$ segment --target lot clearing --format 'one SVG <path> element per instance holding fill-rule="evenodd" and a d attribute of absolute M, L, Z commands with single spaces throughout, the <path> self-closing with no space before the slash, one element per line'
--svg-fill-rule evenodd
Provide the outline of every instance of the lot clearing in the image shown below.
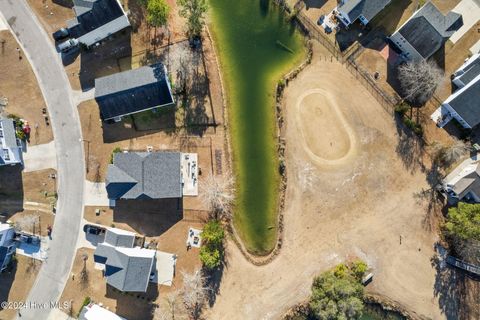
<path fill-rule="evenodd" d="M 42 109 L 46 107 L 42 94 L 38 86 L 37 80 L 29 63 L 22 50 L 9 30 L 0 31 L 0 74 L 9 76 L 0 80 L 0 98 L 4 98 L 8 99 L 8 103 L 4 109 L 0 104 L 0 115 L 14 114 L 27 121 L 31 128 L 30 145 L 43 144 L 53 140 L 53 136 L 51 128 L 47 126 Z"/>
<path fill-rule="evenodd" d="M 449 283 L 448 270 L 438 274 L 432 259 L 435 255 L 434 245 L 438 241 L 435 213 L 427 211 L 427 203 L 417 196 L 423 191 L 431 189 L 426 180 L 425 168 L 418 164 L 420 157 L 414 150 L 416 146 L 415 138 L 407 135 L 349 72 L 339 62 L 319 58 L 326 55 L 324 49 L 314 44 L 314 61 L 291 82 L 285 92 L 285 118 L 286 158 L 288 177 L 282 248 L 278 257 L 265 266 L 257 267 L 247 262 L 233 242 L 228 242 L 227 263 L 216 302 L 212 309 L 206 311 L 206 319 L 277 319 L 291 306 L 306 299 L 314 276 L 347 259 L 358 257 L 366 261 L 373 268 L 374 280 L 366 289 L 370 292 L 388 297 L 404 308 L 429 318 L 440 319 L 456 315 L 456 303 L 449 298 L 455 296 L 455 287 Z M 309 99 L 305 92 L 329 92 L 323 99 Z M 348 139 L 347 126 L 352 130 L 356 143 Z M 341 143 L 335 143 L 337 136 L 343 138 Z M 317 124 L 317 130 L 305 130 Z M 303 109 L 299 116 L 296 105 Z M 341 112 L 344 122 L 335 110 Z M 324 119 L 333 119 L 328 124 Z"/>

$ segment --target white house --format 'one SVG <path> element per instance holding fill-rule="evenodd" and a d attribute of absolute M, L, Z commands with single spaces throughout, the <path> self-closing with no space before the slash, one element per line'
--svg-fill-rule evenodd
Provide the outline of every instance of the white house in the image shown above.
<path fill-rule="evenodd" d="M 90 303 L 82 309 L 82 310 L 79 317 L 80 320 L 126 320 L 125 318 L 121 317 L 110 311 L 94 303 Z"/>
<path fill-rule="evenodd" d="M 0 166 L 9 165 L 21 164 L 23 162 L 21 142 L 17 139 L 15 129 L 14 121 L 11 119 L 6 119 L 0 118 Z"/>
<path fill-rule="evenodd" d="M 443 179 L 440 191 L 446 195 L 450 203 L 455 203 L 459 201 L 478 203 L 480 203 L 480 162 L 476 156 L 475 156 L 464 161 L 458 166 L 448 175 Z"/>
<path fill-rule="evenodd" d="M 14 228 L 8 224 L 4 223 L 0 223 L 0 272 L 4 271 L 8 265 L 11 260 L 11 258 L 15 251 L 15 247 L 13 239 L 15 235 Z"/>
<path fill-rule="evenodd" d="M 392 1 L 390 0 L 342 0 L 337 9 L 337 18 L 347 27 L 358 19 L 362 25 L 366 25 L 372 19 Z"/>
<path fill-rule="evenodd" d="M 437 52 L 453 33 L 459 29 L 463 24 L 462 16 L 458 13 L 450 12 L 445 16 L 433 3 L 427 2 L 423 7 L 418 10 L 396 31 L 389 37 L 390 44 L 396 51 L 400 52 L 402 57 L 407 60 L 412 60 L 416 61 L 420 60 L 427 59 Z"/>
<path fill-rule="evenodd" d="M 458 89 L 444 101 L 439 109 L 432 115 L 432 119 L 437 122 L 438 127 L 443 127 L 454 117 L 465 129 L 471 129 L 480 123 L 480 54 L 477 53 L 465 62 L 453 75 L 452 81 Z"/>

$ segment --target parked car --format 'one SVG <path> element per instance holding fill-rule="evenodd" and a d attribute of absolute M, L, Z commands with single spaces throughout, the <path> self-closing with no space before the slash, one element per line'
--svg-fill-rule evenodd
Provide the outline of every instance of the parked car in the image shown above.
<path fill-rule="evenodd" d="M 54 40 L 58 41 L 67 38 L 69 35 L 69 30 L 65 28 L 61 28 L 53 33 L 52 35 L 54 39 Z"/>
<path fill-rule="evenodd" d="M 322 25 L 323 21 L 324 23 L 325 16 L 323 15 L 321 15 L 318 20 L 317 23 L 318 25 Z"/>
<path fill-rule="evenodd" d="M 91 225 L 85 225 L 83 229 L 86 233 L 97 235 L 105 233 L 105 229 L 104 228 Z"/>
<path fill-rule="evenodd" d="M 58 45 L 58 50 L 65 53 L 75 48 L 79 45 L 79 43 L 77 39 L 70 39 Z"/>

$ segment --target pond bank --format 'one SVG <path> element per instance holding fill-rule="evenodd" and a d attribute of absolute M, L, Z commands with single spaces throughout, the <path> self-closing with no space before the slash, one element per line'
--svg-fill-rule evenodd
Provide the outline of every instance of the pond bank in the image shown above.
<path fill-rule="evenodd" d="M 275 247 L 278 229 L 277 216 L 280 179 L 277 146 L 277 127 L 275 121 L 275 85 L 284 73 L 300 63 L 305 53 L 301 36 L 292 24 L 286 21 L 283 12 L 268 1 L 244 0 L 232 3 L 221 0 L 210 0 L 212 23 L 210 27 L 220 59 L 227 93 L 229 127 L 233 157 L 233 165 L 237 187 L 237 197 L 234 220 L 235 227 L 248 252 L 260 255 L 268 254 Z"/>

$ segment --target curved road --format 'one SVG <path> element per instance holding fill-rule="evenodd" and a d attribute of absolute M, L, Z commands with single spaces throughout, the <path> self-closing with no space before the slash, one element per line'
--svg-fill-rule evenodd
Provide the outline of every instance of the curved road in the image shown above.
<path fill-rule="evenodd" d="M 82 218 L 85 171 L 84 157 L 81 139 L 81 130 L 79 118 L 76 106 L 73 102 L 72 91 L 67 77 L 59 57 L 50 39 L 29 7 L 24 0 L 0 0 L 0 9 L 20 43 L 31 64 L 38 81 L 50 114 L 51 122 L 55 140 L 55 147 L 57 152 L 58 176 L 58 195 L 57 212 L 49 252 L 48 260 L 43 264 L 35 283 L 26 301 L 38 304 L 57 301 L 60 297 L 69 275 L 75 255 L 77 239 Z M 21 310 L 21 319 L 47 319 L 51 310 L 47 308 L 33 309 L 26 308 Z"/>

